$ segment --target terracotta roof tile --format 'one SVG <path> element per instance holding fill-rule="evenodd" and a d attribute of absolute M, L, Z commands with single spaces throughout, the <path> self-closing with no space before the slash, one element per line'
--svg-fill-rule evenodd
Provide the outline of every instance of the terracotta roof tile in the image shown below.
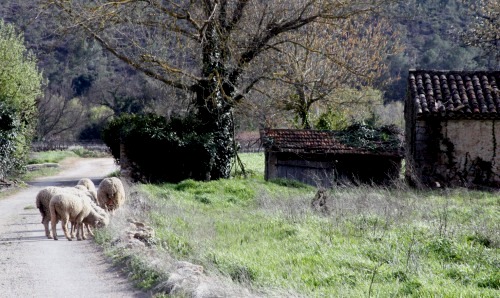
<path fill-rule="evenodd" d="M 411 100 L 416 109 L 417 117 L 423 117 L 436 116 L 446 118 L 496 119 L 500 119 L 500 91 L 498 87 L 500 83 L 500 71 L 477 71 L 473 72 L 459 71 L 437 71 L 413 70 L 409 72 L 408 83 L 409 98 L 406 100 Z"/>
<path fill-rule="evenodd" d="M 325 153 L 348 154 L 373 154 L 399 156 L 403 154 L 399 150 L 389 151 L 380 150 L 376 153 L 372 150 L 367 150 L 362 148 L 358 148 L 344 144 L 338 140 L 335 136 L 337 132 L 333 131 L 319 130 L 287 129 L 266 129 L 261 131 L 261 137 L 264 147 L 271 151 L 280 152 L 307 153 Z"/>

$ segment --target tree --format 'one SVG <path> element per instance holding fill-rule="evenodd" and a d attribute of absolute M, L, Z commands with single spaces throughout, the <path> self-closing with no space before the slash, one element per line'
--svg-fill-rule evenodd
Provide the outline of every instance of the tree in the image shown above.
<path fill-rule="evenodd" d="M 194 112 L 203 124 L 195 128 L 201 134 L 211 134 L 216 145 L 216 154 L 213 158 L 212 167 L 205 177 L 212 179 L 228 177 L 230 172 L 230 162 L 235 152 L 233 133 L 234 121 L 232 115 L 233 109 L 264 76 L 274 69 L 274 65 L 269 65 L 262 69 L 262 61 L 281 44 L 301 41 L 287 39 L 287 34 L 317 23 L 331 23 L 377 9 L 385 0 L 354 1 L 340 0 L 331 1 L 307 0 L 293 1 L 227 0 L 169 1 L 152 0 L 148 1 L 133 0 L 121 1 L 45 0 L 44 4 L 57 10 L 62 23 L 66 28 L 77 27 L 82 29 L 118 58 L 153 78 L 190 94 Z"/>
<path fill-rule="evenodd" d="M 475 17 L 475 21 L 468 31 L 464 32 L 462 37 L 466 44 L 478 47 L 484 50 L 486 54 L 495 57 L 496 63 L 492 68 L 500 68 L 500 0 L 478 0 L 471 3 L 469 2 L 466 3 L 472 13 Z"/>
<path fill-rule="evenodd" d="M 13 25 L 8 24 L 0 19 L 0 179 L 4 179 L 6 175 L 21 170 L 23 166 L 30 148 L 30 144 L 32 139 L 36 122 L 36 98 L 40 95 L 42 78 L 36 66 L 36 60 L 33 54 L 25 49 L 23 35 L 17 32 Z"/>
<path fill-rule="evenodd" d="M 477 12 L 476 4 L 483 0 L 409 0 L 395 2 L 387 13 L 392 23 L 392 27 L 399 32 L 405 47 L 404 53 L 389 58 L 389 78 L 393 79 L 384 89 L 385 102 L 403 100 L 405 97 L 408 69 L 415 68 L 421 68 L 463 70 L 475 70 L 491 68 L 491 64 L 479 48 L 465 44 L 461 38 L 461 32 L 466 31 L 465 36 L 475 36 L 472 32 L 467 32 L 469 28 L 473 28 L 474 16 Z"/>
<path fill-rule="evenodd" d="M 278 90 L 274 96 L 283 109 L 293 111 L 300 121 L 300 127 L 307 129 L 312 128 L 309 117 L 311 106 L 321 104 L 339 112 L 341 105 L 350 105 L 357 104 L 361 108 L 368 103 L 356 96 L 348 102 L 336 102 L 333 94 L 334 90 L 349 88 L 360 90 L 373 85 L 384 73 L 387 68 L 387 57 L 398 52 L 399 48 L 397 36 L 391 30 L 388 23 L 381 19 L 363 16 L 359 16 L 337 21 L 333 24 L 313 24 L 306 32 L 288 33 L 293 36 L 287 38 L 295 42 L 279 45 L 273 64 L 277 66 L 277 71 L 269 78 L 270 84 L 277 84 L 280 88 L 261 88 L 261 90 Z"/>

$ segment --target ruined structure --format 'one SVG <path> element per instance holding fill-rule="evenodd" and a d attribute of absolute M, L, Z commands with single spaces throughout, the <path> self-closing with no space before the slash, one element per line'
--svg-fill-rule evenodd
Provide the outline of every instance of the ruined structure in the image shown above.
<path fill-rule="evenodd" d="M 407 96 L 405 104 L 406 136 L 406 177 L 414 186 L 425 186 L 495 187 L 500 187 L 500 92 L 498 87 L 500 83 L 500 72 L 472 72 L 411 70 L 409 74 Z"/>
<path fill-rule="evenodd" d="M 379 130 L 370 129 L 363 126 L 353 126 L 350 130 L 342 131 L 309 130 L 293 129 L 266 129 L 261 131 L 262 142 L 265 149 L 265 179 L 285 178 L 299 181 L 319 187 L 330 187 L 336 184 L 353 183 L 353 184 L 364 183 L 384 184 L 398 178 L 401 170 L 402 152 L 401 132 L 396 127 L 386 127 Z"/>

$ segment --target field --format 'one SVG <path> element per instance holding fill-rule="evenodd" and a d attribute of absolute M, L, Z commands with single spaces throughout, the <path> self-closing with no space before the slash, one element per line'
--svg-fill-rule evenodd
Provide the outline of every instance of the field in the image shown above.
<path fill-rule="evenodd" d="M 314 208 L 312 202 L 317 192 L 316 188 L 291 181 L 281 180 L 266 182 L 263 178 L 263 154 L 241 155 L 248 173 L 246 178 L 236 176 L 232 179 L 208 182 L 184 181 L 178 184 L 140 185 L 132 187 L 131 203 L 135 208 L 121 214 L 124 223 L 130 215 L 147 223 L 155 229 L 155 241 L 152 249 L 161 254 L 203 266 L 208 275 L 220 277 L 265 296 L 348 297 L 498 297 L 500 286 L 499 230 L 500 196 L 496 193 L 465 190 L 416 191 L 401 185 L 389 188 L 356 187 L 331 189 L 326 192 L 326 204 L 319 208 Z M 112 244 L 122 228 L 118 215 L 114 225 L 98 234 L 98 240 L 116 260 L 125 260 L 139 286 L 148 289 L 161 289 L 162 281 L 168 277 L 168 266 L 151 266 L 137 254 L 116 247 Z"/>

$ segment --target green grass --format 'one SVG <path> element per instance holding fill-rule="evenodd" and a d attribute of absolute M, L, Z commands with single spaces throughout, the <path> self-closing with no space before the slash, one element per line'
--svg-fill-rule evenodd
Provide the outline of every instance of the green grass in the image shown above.
<path fill-rule="evenodd" d="M 68 151 L 52 150 L 54 151 L 33 152 L 30 157 L 27 164 L 53 163 L 57 163 L 61 161 L 66 158 L 72 157 L 76 157 L 79 156 L 72 151 Z"/>
<path fill-rule="evenodd" d="M 175 258 L 203 265 L 210 274 L 218 273 L 254 289 L 268 289 L 269 293 L 277 289 L 310 297 L 497 297 L 500 289 L 499 259 L 499 240 L 500 197 L 493 193 L 459 190 L 443 192 L 420 192 L 409 189 L 388 189 L 364 187 L 335 189 L 329 191 L 328 209 L 321 212 L 313 210 L 311 203 L 316 191 L 313 187 L 285 180 L 267 182 L 262 179 L 262 154 L 241 154 L 242 160 L 255 170 L 254 175 L 246 179 L 234 178 L 226 180 L 203 182 L 187 180 L 177 184 L 149 185 L 139 186 L 139 193 L 146 193 L 151 207 L 142 215 L 155 229 L 158 250 L 166 251 Z"/>
<path fill-rule="evenodd" d="M 248 176 L 255 177 L 263 177 L 264 173 L 264 155 L 261 151 L 260 153 L 241 153 L 238 155 L 243 165 L 243 168 Z M 232 176 L 235 177 L 241 176 L 242 172 L 241 166 L 237 166 L 233 167 L 232 172 Z"/>
<path fill-rule="evenodd" d="M 27 164 L 59 163 L 65 159 L 75 157 L 88 158 L 92 158 L 109 157 L 109 154 L 105 152 L 94 151 L 85 149 L 85 148 L 78 147 L 71 150 L 57 150 L 37 152 L 32 152 L 28 160 Z M 24 181 L 31 181 L 39 177 L 51 176 L 56 174 L 61 170 L 57 168 L 41 168 L 33 171 L 29 171 L 21 175 L 19 178 Z"/>

